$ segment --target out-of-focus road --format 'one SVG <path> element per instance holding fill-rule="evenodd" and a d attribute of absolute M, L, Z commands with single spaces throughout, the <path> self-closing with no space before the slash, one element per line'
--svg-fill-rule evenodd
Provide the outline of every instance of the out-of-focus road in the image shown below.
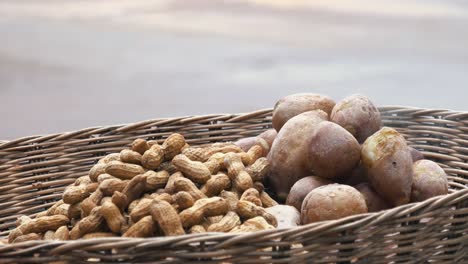
<path fill-rule="evenodd" d="M 468 111 L 468 5 L 466 1 L 426 0 L 364 0 L 290 1 L 271 0 L 227 1 L 208 0 L 198 1 L 169 0 L 147 1 L 114 1 L 2 0 L 0 4 L 0 139 L 10 139 L 22 136 L 67 131 L 91 126 L 133 122 L 150 118 L 228 112 L 245 112 L 272 106 L 279 97 L 296 92 L 314 92 L 328 94 L 337 100 L 351 93 L 365 93 L 379 105 L 394 104 Z"/>

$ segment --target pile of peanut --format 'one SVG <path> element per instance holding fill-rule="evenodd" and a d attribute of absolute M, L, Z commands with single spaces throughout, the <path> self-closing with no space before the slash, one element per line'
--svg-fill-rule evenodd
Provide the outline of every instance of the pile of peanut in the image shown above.
<path fill-rule="evenodd" d="M 265 156 L 269 148 L 268 143 L 260 141 L 246 152 L 233 143 L 217 143 L 204 147 L 190 147 L 181 134 L 171 134 L 161 146 L 155 141 L 135 140 L 129 149 L 125 149 L 118 153 L 109 154 L 92 167 L 88 176 L 81 177 L 65 189 L 62 199 L 46 211 L 39 213 L 35 219 L 24 216 L 18 219 L 16 229 L 12 230 L 8 238 L 10 243 L 41 239 L 48 240 L 67 240 L 72 239 L 121 236 L 126 237 L 142 237 L 182 235 L 188 233 L 213 232 L 247 232 L 274 228 L 278 225 L 276 218 L 264 209 L 278 204 L 264 191 L 262 182 L 269 169 L 269 164 Z"/>

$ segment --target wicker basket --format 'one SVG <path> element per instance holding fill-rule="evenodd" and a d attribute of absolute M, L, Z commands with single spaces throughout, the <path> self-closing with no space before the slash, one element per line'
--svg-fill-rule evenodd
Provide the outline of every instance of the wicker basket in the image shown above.
<path fill-rule="evenodd" d="M 110 238 L 70 241 L 33 241 L 0 246 L 0 263 L 42 263 L 60 261 L 72 263 L 91 262 L 147 262 L 176 263 L 185 262 L 200 263 L 291 263 L 373 263 L 430 262 L 441 263 L 468 262 L 468 113 L 401 107 L 382 107 L 381 111 L 385 125 L 393 127 L 402 132 L 412 146 L 423 151 L 426 157 L 438 162 L 449 175 L 450 194 L 380 212 L 353 216 L 344 219 L 316 223 L 289 229 L 279 229 L 243 234 L 229 234 L 211 233 L 142 239 Z M 258 134 L 271 126 L 271 109 L 240 115 L 213 115 L 150 120 L 128 125 L 89 128 L 75 132 L 23 138 L 0 144 L 0 237 L 7 236 L 18 216 L 24 214 L 32 216 L 50 206 L 60 198 L 65 186 L 73 182 L 75 178 L 86 175 L 93 163 L 106 154 L 119 151 L 137 138 L 155 139 L 161 141 L 171 133 L 176 132 L 183 133 L 191 144 L 202 144 L 219 141 L 229 141 Z"/>

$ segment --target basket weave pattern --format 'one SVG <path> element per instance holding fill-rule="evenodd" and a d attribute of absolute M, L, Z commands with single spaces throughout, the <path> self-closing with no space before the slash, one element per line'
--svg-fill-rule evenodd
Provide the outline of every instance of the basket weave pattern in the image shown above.
<path fill-rule="evenodd" d="M 408 262 L 421 263 L 425 261 L 439 263 L 468 262 L 468 113 L 443 110 L 400 107 L 381 107 L 380 111 L 385 125 L 395 128 L 405 136 L 410 145 L 422 151 L 426 157 L 439 163 L 449 175 L 449 195 L 432 198 L 423 202 L 405 205 L 381 212 L 353 216 L 338 220 L 316 223 L 289 229 L 278 229 L 242 234 L 205 233 L 172 237 L 161 237 L 142 239 L 110 238 L 70 241 L 32 241 L 9 245 L 0 246 L 0 263 L 23 262 L 42 263 L 54 261 L 67 261 L 74 263 L 93 261 L 109 262 L 212 263 L 224 262 L 243 263 L 305 263 L 375 263 Z M 78 177 L 86 175 L 91 167 L 100 157 L 127 147 L 136 137 L 162 141 L 173 132 L 182 133 L 190 144 L 204 144 L 222 141 L 230 141 L 249 136 L 254 136 L 271 127 L 271 108 L 246 114 L 232 115 L 213 115 L 150 120 L 128 125 L 90 128 L 68 133 L 27 137 L 4 143 L 0 142 L 0 237 L 7 236 L 18 216 L 24 214 L 32 216 L 48 208 L 62 196 L 62 191 Z"/>

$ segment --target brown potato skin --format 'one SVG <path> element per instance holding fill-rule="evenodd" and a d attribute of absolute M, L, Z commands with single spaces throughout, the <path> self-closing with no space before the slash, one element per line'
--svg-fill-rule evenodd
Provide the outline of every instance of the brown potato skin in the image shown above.
<path fill-rule="evenodd" d="M 234 144 L 241 148 L 244 152 L 246 152 L 252 147 L 256 145 L 260 145 L 261 146 L 263 151 L 263 155 L 261 156 L 266 156 L 268 153 L 270 149 L 270 147 L 266 141 L 261 138 L 257 137 L 246 137 L 248 138 L 244 138 L 237 140 L 239 141 L 234 142 Z"/>
<path fill-rule="evenodd" d="M 423 160 L 416 161 L 413 165 L 413 181 L 411 195 L 411 202 L 416 202 L 423 201 L 429 198 L 440 195 L 444 195 L 448 193 L 448 183 L 447 176 L 444 170 L 436 163 L 432 161 L 423 159 Z"/>
<path fill-rule="evenodd" d="M 353 187 L 355 187 L 355 188 L 364 196 L 369 213 L 370 212 L 377 212 L 383 210 L 389 209 L 390 207 L 385 200 L 378 195 L 371 187 L 368 183 L 361 183 Z"/>
<path fill-rule="evenodd" d="M 367 172 L 365 167 L 361 161 L 350 173 L 348 177 L 346 179 L 345 178 L 343 183 L 352 186 L 354 186 L 368 181 L 367 176 Z"/>
<path fill-rule="evenodd" d="M 310 175 L 309 169 L 307 163 L 307 149 L 310 136 L 317 124 L 328 119 L 328 115 L 324 112 L 320 110 L 315 110 L 300 114 L 290 119 L 284 126 L 278 134 L 272 146 L 269 154 L 267 158 L 270 164 L 270 172 L 266 179 L 280 202 L 284 202 L 290 189 L 296 181 L 306 176 Z"/>
<path fill-rule="evenodd" d="M 408 203 L 410 200 L 412 180 L 412 159 L 410 151 L 406 144 L 404 137 L 392 128 L 384 127 L 366 140 L 362 147 L 361 156 L 363 164 L 366 167 L 368 179 L 373 189 L 392 206 L 397 206 Z"/>
<path fill-rule="evenodd" d="M 335 181 L 347 177 L 360 160 L 360 155 L 361 149 L 360 145 L 353 135 L 340 126 L 332 122 L 325 121 L 318 124 L 310 137 L 310 142 L 308 148 L 308 161 L 309 167 L 314 174 L 320 177 Z"/>
<path fill-rule="evenodd" d="M 350 132 L 361 143 L 365 141 L 368 137 L 380 129 L 381 125 L 381 118 L 380 113 L 370 99 L 362 95 L 351 95 L 336 104 L 331 113 L 330 118 L 331 121 L 338 124 Z"/>
<path fill-rule="evenodd" d="M 315 176 L 307 176 L 297 181 L 292 187 L 288 195 L 286 200 L 286 204 L 294 207 L 300 211 L 304 199 L 310 191 L 321 186 L 331 184 L 334 182 Z"/>
<path fill-rule="evenodd" d="M 272 214 L 277 220 L 278 225 L 277 228 L 287 228 L 294 227 L 300 225 L 300 213 L 295 207 L 287 205 L 276 205 L 265 209 L 268 213 Z"/>
<path fill-rule="evenodd" d="M 424 157 L 423 153 L 416 149 L 410 146 L 408 147 L 409 149 L 412 157 L 412 161 L 415 162 L 419 160 L 425 159 L 424 158 Z"/>
<path fill-rule="evenodd" d="M 278 134 L 276 130 L 272 128 L 265 131 L 259 135 L 257 136 L 260 138 L 264 139 L 268 144 L 271 147 L 277 135 Z"/>
<path fill-rule="evenodd" d="M 281 99 L 276 103 L 273 111 L 272 124 L 274 129 L 279 132 L 283 126 L 288 120 L 297 115 L 301 113 L 313 110 L 321 110 L 327 113 L 328 117 L 336 103 L 329 97 L 317 94 L 309 93 L 300 93 L 296 94 L 289 95 Z"/>
<path fill-rule="evenodd" d="M 331 184 L 319 187 L 311 191 L 304 200 L 301 210 L 301 223 L 304 224 L 328 220 L 333 220 L 357 214 L 367 213 L 368 211 L 364 197 L 360 192 L 351 186 L 339 184 Z"/>
<path fill-rule="evenodd" d="M 245 152 L 247 152 L 250 148 L 256 144 L 257 144 L 257 137 L 249 137 L 245 138 L 242 138 L 233 143 L 238 146 Z"/>

